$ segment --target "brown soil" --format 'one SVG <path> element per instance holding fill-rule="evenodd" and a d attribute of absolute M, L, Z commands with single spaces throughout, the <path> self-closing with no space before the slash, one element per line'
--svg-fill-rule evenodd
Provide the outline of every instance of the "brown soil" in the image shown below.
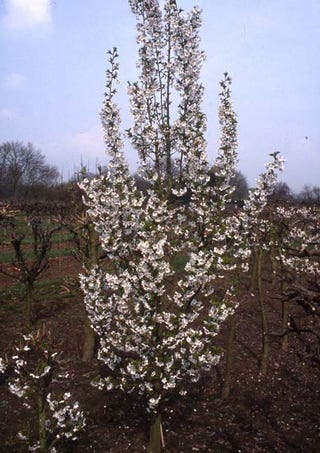
<path fill-rule="evenodd" d="M 268 373 L 265 377 L 259 376 L 259 366 L 261 346 L 260 313 L 255 295 L 245 291 L 236 315 L 236 333 L 231 393 L 228 399 L 221 399 L 225 362 L 224 358 L 213 372 L 200 383 L 191 387 L 186 397 L 173 397 L 167 402 L 163 422 L 166 452 L 292 452 L 315 453 L 320 451 L 320 405 L 319 364 L 308 354 L 311 338 L 290 335 L 288 352 L 281 351 L 281 339 L 278 335 L 281 324 L 281 309 L 276 290 L 266 281 L 265 282 L 271 345 Z M 80 361 L 82 347 L 84 310 L 80 294 L 71 297 L 57 290 L 56 297 L 38 303 L 38 323 L 46 321 L 62 351 L 71 375 L 65 390 L 73 393 L 87 413 L 88 429 L 74 448 L 66 451 L 85 452 L 142 452 L 147 450 L 148 417 L 137 401 L 122 394 L 101 392 L 90 385 L 91 379 L 97 374 L 98 366 L 96 362 L 86 366 Z M 5 453 L 25 451 L 15 436 L 30 420 L 30 415 L 22 406 L 20 401 L 10 393 L 3 378 L 0 384 L 0 451 Z M 23 330 L 23 302 L 9 297 L 0 301 L 0 357 L 10 350 Z M 45 278 L 55 278 L 59 276 L 76 276 L 82 267 L 72 257 L 63 257 L 53 260 Z M 218 338 L 219 345 L 227 345 L 227 322 Z M 0 288 L 13 283 L 7 278 L 0 275 Z"/>

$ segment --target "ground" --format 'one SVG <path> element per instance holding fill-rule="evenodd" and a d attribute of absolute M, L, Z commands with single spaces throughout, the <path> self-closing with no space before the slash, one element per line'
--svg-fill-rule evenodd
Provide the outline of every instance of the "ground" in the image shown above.
<path fill-rule="evenodd" d="M 187 396 L 167 400 L 163 421 L 165 451 L 174 453 L 203 452 L 290 452 L 316 453 L 320 452 L 320 405 L 319 364 L 308 352 L 308 342 L 296 335 L 290 335 L 288 351 L 281 350 L 281 303 L 278 297 L 278 285 L 272 286 L 266 274 L 264 281 L 271 345 L 267 375 L 259 375 L 259 365 L 261 350 L 260 311 L 255 292 L 244 288 L 236 314 L 236 333 L 230 397 L 226 399 L 221 398 L 225 365 L 225 357 L 220 363 L 201 383 L 190 386 Z M 66 276 L 76 277 L 82 267 L 71 256 L 52 259 L 51 265 L 43 279 L 53 284 L 39 289 L 38 314 L 38 323 L 47 322 L 61 351 L 70 374 L 65 390 L 70 390 L 76 397 L 87 414 L 88 429 L 81 437 L 77 445 L 67 448 L 67 452 L 142 452 L 146 450 L 148 438 L 148 417 L 137 401 L 115 392 L 111 393 L 102 392 L 90 385 L 91 380 L 97 375 L 98 366 L 96 362 L 85 364 L 81 361 L 84 310 L 81 296 L 73 287 L 69 293 L 61 284 Z M 6 382 L 3 378 L 0 384 L 0 452 L 22 452 L 27 450 L 16 437 L 17 432 L 34 421 L 19 399 L 9 393 Z M 14 282 L 8 278 L 0 275 L 0 356 L 11 350 L 23 329 L 23 302 L 12 286 Z M 228 329 L 227 321 L 217 340 L 222 347 L 226 348 Z M 41 296 L 45 290 L 46 299 Z"/>

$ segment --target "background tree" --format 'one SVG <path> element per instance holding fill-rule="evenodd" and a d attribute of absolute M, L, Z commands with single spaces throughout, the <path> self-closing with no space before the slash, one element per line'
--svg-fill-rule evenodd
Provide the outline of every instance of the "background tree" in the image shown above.
<path fill-rule="evenodd" d="M 27 252 L 25 242 L 26 234 L 17 232 L 16 224 L 14 220 L 10 221 L 11 237 L 11 245 L 14 251 L 13 266 L 13 270 L 8 270 L 5 265 L 0 264 L 0 273 L 17 280 L 23 284 L 24 288 L 25 320 L 26 327 L 31 328 L 35 322 L 34 299 L 34 289 L 35 283 L 49 265 L 49 252 L 51 248 L 53 234 L 61 228 L 59 224 L 55 226 L 50 225 L 46 221 L 39 217 L 31 217 L 27 220 L 31 231 L 32 245 L 32 252 L 31 259 Z M 4 223 L 8 221 L 8 218 L 3 218 Z"/>
<path fill-rule="evenodd" d="M 316 186 L 305 185 L 300 193 L 298 193 L 297 198 L 301 205 L 311 206 L 313 205 L 316 206 L 320 206 L 320 187 Z"/>
<path fill-rule="evenodd" d="M 249 191 L 249 195 L 244 204 L 244 212 L 247 218 L 247 230 L 254 260 L 252 268 L 252 284 L 256 280 L 258 292 L 258 299 L 260 307 L 261 319 L 262 347 L 262 351 L 260 367 L 261 374 L 266 374 L 267 368 L 269 351 L 268 328 L 268 323 L 266 311 L 266 306 L 264 296 L 262 274 L 264 259 L 267 252 L 269 253 L 273 246 L 271 233 L 272 227 L 270 220 L 266 215 L 266 209 L 268 198 L 272 193 L 277 183 L 278 171 L 283 170 L 283 159 L 277 151 L 269 155 L 273 158 L 273 162 L 267 163 L 265 172 L 258 177 L 257 182 L 257 186 Z"/>
<path fill-rule="evenodd" d="M 236 203 L 242 205 L 244 201 L 248 196 L 249 190 L 249 188 L 246 176 L 239 170 L 237 170 L 232 181 L 235 188 L 232 198 Z"/>
<path fill-rule="evenodd" d="M 46 163 L 44 155 L 30 143 L 25 145 L 21 142 L 4 142 L 0 147 L 1 176 L 0 189 L 0 195 L 3 197 L 17 198 L 22 195 L 22 191 L 27 187 L 31 190 L 39 189 L 39 186 L 46 187 L 54 184 L 58 181 L 59 175 L 57 168 Z"/>
<path fill-rule="evenodd" d="M 295 202 L 294 201 L 294 197 L 293 193 L 287 183 L 283 182 L 278 182 L 274 188 L 273 192 L 272 193 L 268 198 L 268 202 L 270 203 L 285 204 L 290 205 Z"/>
<path fill-rule="evenodd" d="M 231 198 L 235 203 L 239 205 L 243 205 L 244 200 L 247 198 L 249 190 L 249 185 L 248 187 L 247 179 L 243 173 L 239 170 L 236 170 L 232 178 L 231 182 L 234 187 L 234 191 Z M 209 183 L 213 188 L 218 182 L 216 173 L 218 169 L 214 166 L 212 166 L 209 171 L 209 175 L 210 179 Z"/>

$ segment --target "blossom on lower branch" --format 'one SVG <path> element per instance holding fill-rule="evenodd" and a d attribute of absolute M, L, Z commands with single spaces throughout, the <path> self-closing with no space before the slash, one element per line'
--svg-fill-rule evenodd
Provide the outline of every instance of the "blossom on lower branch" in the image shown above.
<path fill-rule="evenodd" d="M 73 400 L 70 393 L 65 393 L 61 396 L 57 395 L 54 399 L 50 390 L 54 376 L 59 379 L 69 375 L 56 372 L 59 364 L 57 357 L 58 353 L 52 351 L 50 333 L 43 328 L 36 333 L 22 336 L 23 340 L 15 348 L 14 355 L 9 355 L 4 359 L 0 357 L 0 374 L 10 370 L 8 386 L 11 393 L 22 399 L 24 406 L 36 413 L 41 409 L 45 412 L 44 428 L 46 432 L 46 448 L 52 453 L 57 451 L 53 445 L 62 439 L 74 441 L 78 439 L 78 434 L 86 427 L 86 420 L 84 414 L 81 410 L 77 401 Z M 37 451 L 40 447 L 40 441 L 28 447 L 29 451 Z M 18 439 L 28 442 L 28 437 L 19 432 Z"/>
<path fill-rule="evenodd" d="M 100 346 L 97 358 L 109 368 L 109 375 L 98 379 L 94 384 L 101 389 L 105 388 L 109 390 L 117 388 L 128 393 L 135 391 L 146 397 L 149 411 L 157 411 L 164 395 L 169 391 L 176 389 L 182 391 L 187 381 L 196 382 L 203 371 L 207 371 L 217 364 L 220 358 L 220 353 L 213 343 L 220 326 L 227 316 L 234 311 L 235 305 L 231 305 L 228 292 L 225 303 L 212 303 L 210 307 L 194 297 L 189 303 L 188 298 L 191 293 L 192 281 L 189 281 L 189 293 L 181 281 L 173 294 L 166 294 L 164 300 L 158 299 L 158 310 L 156 309 L 157 301 L 151 294 L 141 290 L 139 280 L 132 277 L 127 270 L 120 276 L 105 274 L 95 266 L 92 270 L 81 276 L 80 281 L 92 326 L 100 338 Z M 206 319 L 197 326 L 197 322 L 202 316 Z"/>

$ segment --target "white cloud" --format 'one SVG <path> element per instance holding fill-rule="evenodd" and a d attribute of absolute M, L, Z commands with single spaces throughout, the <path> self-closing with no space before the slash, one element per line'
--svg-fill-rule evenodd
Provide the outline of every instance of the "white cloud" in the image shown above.
<path fill-rule="evenodd" d="M 87 129 L 75 134 L 67 138 L 67 145 L 72 149 L 80 153 L 90 156 L 101 155 L 105 148 L 103 140 L 103 133 L 101 125 L 95 125 Z"/>
<path fill-rule="evenodd" d="M 69 167 L 71 163 L 77 167 L 80 167 L 81 162 L 91 171 L 95 171 L 97 164 L 105 165 L 108 159 L 105 153 L 105 147 L 103 139 L 103 131 L 101 125 L 97 123 L 89 128 L 74 134 L 66 136 L 62 147 L 67 150 L 67 152 L 64 157 L 64 163 Z"/>
<path fill-rule="evenodd" d="M 48 28 L 51 24 L 51 5 L 50 0 L 6 0 L 6 14 L 3 19 L 4 28 L 11 31 L 24 30 L 28 30 L 36 28 Z"/>
<path fill-rule="evenodd" d="M 17 119 L 17 115 L 16 114 L 13 110 L 5 108 L 1 108 L 3 109 L 0 109 L 0 121 L 4 121 Z"/>
<path fill-rule="evenodd" d="M 11 89 L 13 90 L 18 89 L 23 86 L 23 85 L 25 81 L 25 77 L 21 74 L 13 72 L 13 73 L 8 74 L 3 83 L 3 87 L 7 89 Z"/>

